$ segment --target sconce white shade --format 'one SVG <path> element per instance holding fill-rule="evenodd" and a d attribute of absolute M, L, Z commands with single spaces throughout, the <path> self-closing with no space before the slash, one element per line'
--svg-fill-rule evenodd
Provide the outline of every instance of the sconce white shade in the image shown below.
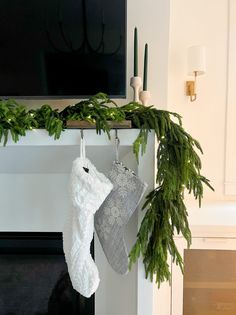
<path fill-rule="evenodd" d="M 205 46 L 193 46 L 188 48 L 188 74 L 191 75 L 193 75 L 195 71 L 197 75 L 200 75 L 205 74 L 206 70 L 206 50 Z"/>

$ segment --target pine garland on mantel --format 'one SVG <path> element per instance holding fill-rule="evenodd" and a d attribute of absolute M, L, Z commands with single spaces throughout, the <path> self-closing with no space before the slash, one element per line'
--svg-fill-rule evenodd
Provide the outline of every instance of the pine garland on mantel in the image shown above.
<path fill-rule="evenodd" d="M 191 233 L 188 223 L 188 215 L 184 200 L 184 190 L 191 194 L 199 201 L 199 207 L 203 196 L 203 184 L 213 189 L 208 179 L 201 175 L 201 161 L 196 151 L 202 152 L 200 144 L 186 132 L 182 126 L 181 117 L 176 113 L 156 109 L 152 106 L 146 107 L 135 102 L 119 107 L 103 93 L 99 93 L 88 100 L 84 100 L 59 112 L 48 105 L 44 105 L 38 109 L 34 110 L 18 104 L 15 100 L 0 100 L 0 141 L 6 146 L 10 132 L 13 141 L 17 142 L 20 136 L 25 136 L 28 129 L 43 128 L 47 130 L 50 136 L 59 139 L 62 131 L 66 129 L 66 121 L 71 120 L 83 120 L 95 123 L 97 133 L 106 132 L 110 139 L 110 129 L 108 121 L 115 121 L 132 120 L 132 127 L 140 129 L 139 135 L 133 144 L 133 151 L 137 159 L 140 151 L 144 155 L 149 132 L 154 129 L 159 145 L 157 151 L 157 170 L 156 179 L 157 187 L 149 193 L 143 206 L 146 211 L 138 233 L 136 242 L 130 253 L 130 267 L 142 256 L 147 278 L 155 280 L 159 286 L 161 282 L 170 280 L 170 267 L 168 263 L 168 256 L 171 255 L 173 261 L 183 270 L 183 260 L 177 249 L 174 240 L 174 234 L 182 234 L 190 247 L 191 241 Z"/>

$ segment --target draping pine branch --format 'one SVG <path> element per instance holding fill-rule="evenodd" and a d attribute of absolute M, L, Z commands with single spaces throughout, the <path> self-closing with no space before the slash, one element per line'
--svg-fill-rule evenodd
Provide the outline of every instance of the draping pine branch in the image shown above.
<path fill-rule="evenodd" d="M 14 100 L 0 100 L 0 141 L 6 146 L 10 132 L 13 141 L 18 142 L 20 136 L 25 136 L 27 130 L 31 130 L 35 128 L 43 128 L 47 130 L 50 136 L 54 136 L 54 139 L 59 139 L 61 134 L 66 128 L 66 121 L 71 120 L 83 120 L 96 124 L 97 133 L 105 132 L 110 139 L 109 121 L 115 121 L 132 120 L 132 127 L 140 129 L 139 134 L 133 145 L 133 151 L 138 162 L 139 154 L 145 153 L 149 133 L 153 130 L 159 143 L 157 151 L 157 168 L 156 181 L 157 187 L 149 193 L 143 206 L 145 213 L 134 245 L 130 253 L 130 267 L 142 256 L 147 278 L 154 280 L 160 285 L 164 281 L 170 280 L 170 267 L 168 263 L 169 254 L 176 264 L 183 270 L 183 260 L 175 244 L 174 238 L 175 234 L 182 234 L 190 247 L 191 241 L 191 233 L 188 223 L 188 215 L 184 200 L 184 192 L 186 191 L 194 196 L 198 201 L 200 207 L 203 194 L 204 184 L 213 190 L 208 179 L 201 174 L 201 161 L 197 153 L 203 153 L 200 144 L 189 134 L 183 129 L 180 114 L 157 109 L 152 106 L 146 107 L 135 102 L 119 107 L 105 94 L 99 93 L 88 100 L 84 100 L 72 106 L 68 106 L 60 112 L 47 105 L 35 110 L 29 110 L 24 106 L 19 104 Z"/>

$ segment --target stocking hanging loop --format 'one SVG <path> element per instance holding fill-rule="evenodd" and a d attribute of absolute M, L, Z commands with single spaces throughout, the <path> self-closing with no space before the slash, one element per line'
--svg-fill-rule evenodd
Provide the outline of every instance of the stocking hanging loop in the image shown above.
<path fill-rule="evenodd" d="M 115 158 L 115 162 L 117 162 L 118 164 L 119 160 L 119 149 L 120 141 L 118 135 L 118 131 L 119 130 L 115 129 L 115 153 L 116 157 Z"/>
<path fill-rule="evenodd" d="M 83 129 L 80 130 L 81 135 L 80 146 L 80 157 L 84 158 L 85 160 L 86 156 L 85 147 L 85 142 Z"/>
<path fill-rule="evenodd" d="M 83 129 L 80 130 L 81 138 L 82 140 L 84 138 L 84 134 Z"/>

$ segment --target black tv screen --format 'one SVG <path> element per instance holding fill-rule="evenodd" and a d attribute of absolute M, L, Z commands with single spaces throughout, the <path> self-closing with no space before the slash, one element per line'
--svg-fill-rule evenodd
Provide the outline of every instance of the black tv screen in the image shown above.
<path fill-rule="evenodd" d="M 0 0 L 0 7 L 1 16 L 0 21 L 0 97 L 31 98 L 83 98 L 101 92 L 106 93 L 112 97 L 125 97 L 126 93 L 126 0 L 9 0 Z"/>

